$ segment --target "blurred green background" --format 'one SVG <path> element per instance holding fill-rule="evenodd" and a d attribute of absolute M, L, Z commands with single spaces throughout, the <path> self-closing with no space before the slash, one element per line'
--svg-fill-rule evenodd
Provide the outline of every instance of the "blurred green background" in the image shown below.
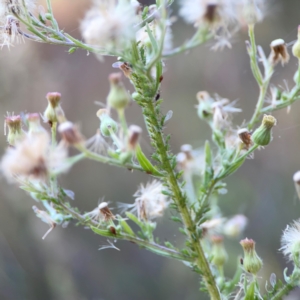
<path fill-rule="evenodd" d="M 7 184 L 3 178 L 0 183 L 0 299 L 69 299 L 92 300 L 112 299 L 179 300 L 207 299 L 205 295 L 199 293 L 199 277 L 180 262 L 162 258 L 126 242 L 117 241 L 116 245 L 121 251 L 111 249 L 98 251 L 99 246 L 107 244 L 106 240 L 81 227 L 76 227 L 73 222 L 65 229 L 58 227 L 44 240 L 40 239 L 49 227 L 37 219 L 31 208 L 35 202 L 16 187 Z M 219 198 L 225 217 L 242 212 L 251 220 L 243 237 L 253 238 L 257 243 L 257 251 L 264 261 L 264 269 L 260 274 L 263 285 L 273 271 L 280 279 L 286 263 L 279 252 L 281 233 L 287 224 L 300 217 L 300 206 L 293 185 L 292 176 L 300 167 L 300 134 L 300 102 L 293 105 L 289 115 L 286 110 L 274 113 L 279 122 L 274 131 L 274 140 L 266 149 L 256 152 L 254 160 L 247 160 L 241 169 L 227 180 L 229 193 Z M 115 59 L 107 58 L 102 64 L 92 55 L 80 50 L 71 55 L 63 47 L 26 42 L 9 49 L 3 48 L 0 53 L 0 113 L 3 117 L 6 112 L 43 112 L 46 105 L 45 94 L 50 91 L 62 92 L 62 105 L 68 119 L 79 124 L 85 137 L 93 136 L 98 125 L 96 101 L 105 102 L 109 87 L 107 78 L 109 73 L 115 71 L 111 66 Z M 258 94 L 258 88 L 252 76 L 244 42 L 247 38 L 247 33 L 242 31 L 232 39 L 232 48 L 219 52 L 210 52 L 211 43 L 179 56 L 166 60 L 166 70 L 162 85 L 163 111 L 173 110 L 173 117 L 168 123 L 166 132 L 171 134 L 172 150 L 177 154 L 182 144 L 189 143 L 197 148 L 211 135 L 208 126 L 198 119 L 195 107 L 196 101 L 195 94 L 201 89 L 233 100 L 238 99 L 243 112 L 234 121 L 237 126 L 252 115 Z M 132 196 L 141 182 L 146 183 L 149 176 L 92 162 L 84 161 L 75 166 L 71 172 L 61 178 L 61 185 L 76 192 L 75 205 L 83 211 L 89 211 L 96 207 L 99 199 L 104 196 L 115 208 L 117 202 L 133 202 Z M 300 0 L 270 1 L 264 23 L 256 25 L 257 41 L 269 54 L 269 45 L 272 40 L 282 37 L 287 42 L 295 40 L 300 19 Z M 79 22 L 89 4 L 86 0 L 53 0 L 54 10 L 61 28 L 79 38 Z M 168 212 L 163 219 L 158 220 L 157 235 L 163 240 L 169 240 L 180 247 L 183 240 Z M 277 66 L 272 83 L 292 87 L 293 83 L 292 77 L 297 67 L 297 61 L 293 56 L 286 67 Z M 238 240 L 232 240 L 225 243 L 230 259 L 226 266 L 226 276 L 233 275 L 237 258 L 243 252 Z M 174 24 L 174 44 L 178 45 L 192 35 L 193 29 L 179 21 Z M 138 106 L 133 103 L 127 111 L 127 118 L 130 123 L 142 125 L 143 121 Z M 147 135 L 143 135 L 143 147 L 151 151 Z M 7 145 L 3 135 L 0 141 L 2 155 Z M 288 299 L 300 299 L 300 294 L 295 291 Z"/>

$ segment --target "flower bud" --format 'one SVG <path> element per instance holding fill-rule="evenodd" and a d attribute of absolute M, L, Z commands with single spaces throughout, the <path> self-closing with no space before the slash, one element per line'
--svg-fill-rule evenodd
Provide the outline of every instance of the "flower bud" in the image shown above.
<path fill-rule="evenodd" d="M 300 171 L 298 171 L 293 175 L 293 179 L 295 186 L 296 191 L 299 199 L 300 199 Z"/>
<path fill-rule="evenodd" d="M 20 115 L 15 115 L 17 116 L 9 116 L 5 117 L 5 129 L 6 127 L 8 128 L 7 141 L 10 146 L 15 146 L 17 141 L 18 141 L 24 138 L 25 136 L 25 134 L 22 129 L 22 121 Z"/>
<path fill-rule="evenodd" d="M 76 125 L 69 121 L 67 121 L 65 122 L 60 124 L 58 128 L 58 131 L 61 135 L 64 141 L 71 145 L 75 145 L 82 144 L 84 141 L 82 136 Z"/>
<path fill-rule="evenodd" d="M 40 124 L 40 115 L 37 113 L 31 113 L 26 115 L 26 119 L 28 123 L 28 128 L 29 126 L 28 133 L 30 135 L 34 134 L 45 133 L 46 132 L 45 128 Z"/>
<path fill-rule="evenodd" d="M 107 137 L 111 136 L 111 132 L 116 133 L 118 128 L 118 124 L 109 116 L 109 113 L 107 109 L 100 109 L 97 111 L 97 115 L 100 120 L 100 130 L 102 134 L 102 135 Z"/>
<path fill-rule="evenodd" d="M 122 74 L 120 73 L 113 73 L 109 75 L 110 87 L 110 91 L 107 97 L 107 105 L 117 110 L 121 110 L 126 108 L 130 101 L 130 99 L 129 95 L 124 86 L 121 80 Z"/>
<path fill-rule="evenodd" d="M 213 256 L 212 260 L 212 264 L 213 264 L 218 267 L 223 267 L 223 266 L 227 260 L 228 256 L 223 244 L 223 237 L 221 236 L 212 236 L 211 240 L 212 242 L 212 256 Z"/>
<path fill-rule="evenodd" d="M 138 126 L 134 125 L 131 125 L 129 128 L 129 133 L 128 144 L 129 150 L 135 150 L 136 147 L 138 143 L 139 137 L 142 132 L 142 128 Z"/>
<path fill-rule="evenodd" d="M 261 146 L 265 146 L 269 144 L 272 139 L 272 128 L 275 124 L 276 125 L 276 118 L 270 115 L 264 115 L 261 126 L 255 130 L 253 134 L 252 135 L 252 141 L 256 144 Z"/>
<path fill-rule="evenodd" d="M 299 59 L 300 59 L 300 24 L 298 27 L 298 34 L 296 43 L 293 45 L 292 50 L 293 55 Z"/>
<path fill-rule="evenodd" d="M 272 65 L 274 65 L 275 66 L 279 61 L 283 65 L 288 62 L 290 57 L 288 51 L 287 52 L 287 47 L 285 41 L 282 39 L 277 39 L 273 41 L 272 41 L 270 45 L 271 49 L 271 53 L 270 54 L 269 59 Z"/>
<path fill-rule="evenodd" d="M 58 115 L 61 115 L 61 113 L 64 117 L 64 113 L 60 105 L 61 94 L 57 92 L 51 92 L 47 94 L 46 97 L 48 101 L 48 105 L 44 113 L 44 119 L 46 123 L 47 121 L 50 125 L 55 122 L 58 122 Z"/>
<path fill-rule="evenodd" d="M 251 239 L 246 239 L 240 241 L 240 243 L 243 248 L 244 252 L 243 265 L 245 270 L 250 273 L 254 275 L 256 275 L 262 267 L 263 264 L 262 261 L 257 254 L 255 250 L 255 242 Z"/>

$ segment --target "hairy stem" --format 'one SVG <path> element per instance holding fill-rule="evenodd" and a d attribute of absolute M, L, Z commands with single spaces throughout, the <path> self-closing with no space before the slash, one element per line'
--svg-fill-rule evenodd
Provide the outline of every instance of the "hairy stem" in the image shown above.
<path fill-rule="evenodd" d="M 162 169 L 166 172 L 166 179 L 173 195 L 173 199 L 178 208 L 187 233 L 190 239 L 191 247 L 196 252 L 196 257 L 195 261 L 202 274 L 211 299 L 217 300 L 221 299 L 220 294 L 213 275 L 210 269 L 210 267 L 198 238 L 196 231 L 196 224 L 194 224 L 187 206 L 186 200 L 186 196 L 181 189 L 177 180 L 174 169 L 171 164 L 169 155 L 162 131 L 154 105 L 152 101 L 147 101 L 147 105 L 146 108 L 151 116 L 147 120 L 149 132 L 153 142 L 154 143 L 162 165 Z"/>

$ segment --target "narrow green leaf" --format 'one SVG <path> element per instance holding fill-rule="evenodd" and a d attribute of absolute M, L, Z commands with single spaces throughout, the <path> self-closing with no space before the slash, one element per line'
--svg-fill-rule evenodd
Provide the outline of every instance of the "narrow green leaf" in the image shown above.
<path fill-rule="evenodd" d="M 137 145 L 136 150 L 136 156 L 139 163 L 144 170 L 149 174 L 156 176 L 163 176 L 163 174 L 158 171 L 152 164 L 145 155 L 142 151 L 142 150 L 140 146 L 141 145 Z"/>
<path fill-rule="evenodd" d="M 119 220 L 118 218 L 119 223 L 122 228 L 124 232 L 125 233 L 131 236 L 135 236 L 135 234 L 131 228 L 125 220 L 120 218 Z"/>
<path fill-rule="evenodd" d="M 89 227 L 93 230 L 92 231 L 99 235 L 109 237 L 116 237 L 116 235 L 115 235 L 110 231 L 106 229 L 105 230 L 103 229 L 98 228 L 93 226 Z"/>

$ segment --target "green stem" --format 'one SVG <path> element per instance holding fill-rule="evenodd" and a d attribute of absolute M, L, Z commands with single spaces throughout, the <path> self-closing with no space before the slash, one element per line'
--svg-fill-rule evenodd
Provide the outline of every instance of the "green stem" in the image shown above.
<path fill-rule="evenodd" d="M 83 146 L 81 145 L 77 145 L 76 148 L 78 150 L 87 158 L 100 162 L 110 164 L 108 165 L 112 165 L 120 167 L 124 167 L 131 170 L 132 169 L 140 171 L 145 172 L 143 168 L 138 165 L 126 163 L 127 164 L 123 164 L 119 161 L 115 159 L 101 155 L 100 155 L 89 150 Z"/>
<path fill-rule="evenodd" d="M 125 116 L 124 109 L 120 109 L 117 111 L 120 122 L 124 135 L 126 136 L 128 132 L 128 128 Z"/>
<path fill-rule="evenodd" d="M 220 300 L 221 298 L 219 291 L 204 252 L 200 243 L 196 230 L 196 225 L 193 221 L 186 205 L 186 198 L 179 185 L 173 168 L 171 164 L 170 159 L 162 131 L 160 130 L 160 126 L 156 112 L 152 101 L 147 101 L 147 108 L 151 117 L 148 118 L 148 123 L 153 142 L 155 143 L 160 160 L 162 165 L 162 169 L 166 172 L 166 179 L 173 194 L 173 198 L 177 206 L 180 213 L 191 243 L 191 247 L 196 253 L 196 257 L 195 261 L 202 274 L 211 299 Z"/>
<path fill-rule="evenodd" d="M 271 299 L 272 300 L 282 300 L 283 296 L 287 295 L 295 286 L 291 284 L 287 284 L 283 286 Z"/>
<path fill-rule="evenodd" d="M 254 25 L 249 25 L 248 28 L 248 34 L 250 39 L 251 49 L 248 50 L 250 56 L 250 60 L 252 72 L 259 86 L 261 86 L 263 81 L 263 77 L 257 63 L 257 49 L 255 39 L 254 29 Z"/>
<path fill-rule="evenodd" d="M 57 21 L 55 20 L 52 8 L 51 0 L 47 0 L 47 7 L 48 11 L 51 16 L 51 22 L 55 30 L 58 32 L 60 31 L 59 28 Z"/>
<path fill-rule="evenodd" d="M 194 259 L 190 257 L 184 255 L 177 251 L 158 244 L 156 243 L 147 241 L 137 237 L 121 233 L 123 234 L 117 234 L 112 237 L 115 239 L 125 240 L 136 244 L 143 248 L 160 255 L 163 256 L 176 259 L 182 261 L 192 262 Z M 94 227 L 98 227 L 99 225 L 98 223 L 90 219 L 88 220 L 82 215 L 71 208 L 67 206 L 61 201 L 60 200 L 59 206 L 67 213 L 85 225 L 88 225 Z"/>
<path fill-rule="evenodd" d="M 264 82 L 260 88 L 260 92 L 259 96 L 254 113 L 248 125 L 248 128 L 249 130 L 253 128 L 253 127 L 256 123 L 258 121 L 260 114 L 261 116 L 261 111 L 263 106 L 269 82 Z"/>
<path fill-rule="evenodd" d="M 170 57 L 184 52 L 196 47 L 202 44 L 207 41 L 213 37 L 213 35 L 209 33 L 210 32 L 206 29 L 201 28 L 196 31 L 196 32 L 192 37 L 191 39 L 186 42 L 182 45 L 174 49 L 163 53 L 162 56 L 166 58 L 166 57 Z"/>
<path fill-rule="evenodd" d="M 249 54 L 250 56 L 250 60 L 252 72 L 259 86 L 260 90 L 259 97 L 255 109 L 254 113 L 248 125 L 248 130 L 252 129 L 256 122 L 258 121 L 261 114 L 270 80 L 273 74 L 273 66 L 270 65 L 265 58 L 263 51 L 260 47 L 260 49 L 264 59 L 264 65 L 265 71 L 264 78 L 262 75 L 257 63 L 257 49 L 255 41 L 254 29 L 254 25 L 249 25 L 249 34 L 251 46 L 251 50 Z"/>
<path fill-rule="evenodd" d="M 57 196 L 58 190 L 57 178 L 56 174 L 52 173 L 50 177 L 50 185 L 52 196 L 55 197 Z M 57 122 L 53 122 L 51 128 L 51 144 L 52 152 L 56 146 L 57 142 L 56 140 L 57 126 Z"/>

